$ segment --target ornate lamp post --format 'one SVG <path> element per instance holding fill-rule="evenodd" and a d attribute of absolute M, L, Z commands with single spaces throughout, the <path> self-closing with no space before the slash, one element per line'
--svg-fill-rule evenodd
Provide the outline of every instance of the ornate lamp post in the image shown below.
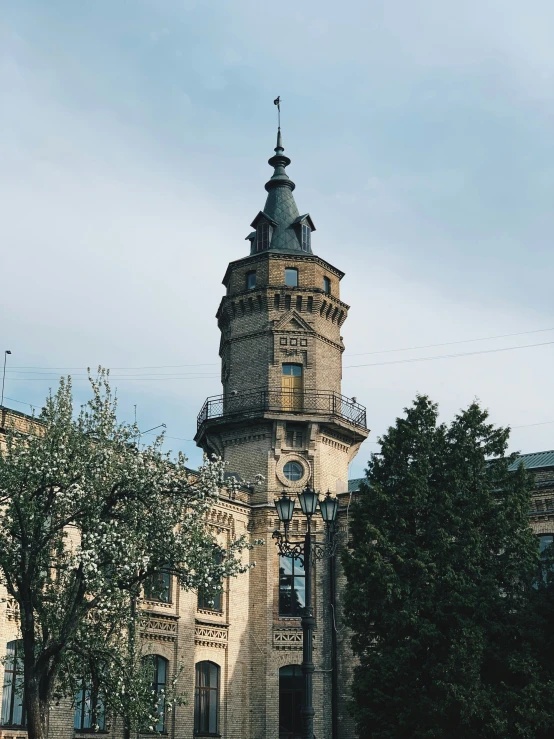
<path fill-rule="evenodd" d="M 284 535 L 277 530 L 273 534 L 280 555 L 299 560 L 304 565 L 305 577 L 305 606 L 301 622 L 303 634 L 303 659 L 301 667 L 304 679 L 304 686 L 301 712 L 303 729 L 303 739 L 313 739 L 314 710 L 312 702 L 314 665 L 312 657 L 313 651 L 313 634 L 315 623 L 312 604 L 312 564 L 314 559 L 320 559 L 333 553 L 333 531 L 338 509 L 338 500 L 329 493 L 321 501 L 317 492 L 308 486 L 298 495 L 301 510 L 308 520 L 304 542 L 291 542 L 288 537 L 289 526 L 294 514 L 295 500 L 287 496 L 285 490 L 280 498 L 274 502 L 280 520 L 284 526 Z M 312 535 L 311 526 L 312 516 L 316 513 L 318 506 L 327 530 L 327 539 L 325 544 L 317 543 Z"/>

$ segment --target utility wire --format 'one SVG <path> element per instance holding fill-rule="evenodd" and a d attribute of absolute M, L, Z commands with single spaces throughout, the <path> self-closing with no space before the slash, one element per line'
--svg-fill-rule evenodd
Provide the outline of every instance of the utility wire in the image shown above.
<path fill-rule="evenodd" d="M 166 365 L 156 366 L 120 367 L 113 367 L 112 370 L 129 370 L 150 369 L 173 368 L 187 367 L 204 366 L 214 366 L 218 363 L 196 363 L 194 364 Z M 26 366 L 12 366 L 12 369 L 18 369 L 22 370 L 25 369 L 48 370 L 81 370 L 86 369 L 82 366 L 76 367 L 48 367 Z"/>
<path fill-rule="evenodd" d="M 513 350 L 523 349 L 554 344 L 554 340 L 549 342 L 546 342 L 528 345 L 501 348 L 445 355 L 440 355 L 428 357 L 414 358 L 388 361 L 355 365 L 347 365 L 343 369 L 362 367 L 378 366 L 425 361 L 429 361 L 439 359 L 453 358 L 467 356 L 471 356 L 490 353 L 494 353 Z"/>
<path fill-rule="evenodd" d="M 219 373 L 211 375 L 185 376 L 179 375 L 163 375 L 158 377 L 134 376 L 125 377 L 110 376 L 110 380 L 115 382 L 126 381 L 141 381 L 139 382 L 166 380 L 186 380 L 209 379 L 219 377 Z M 16 377 L 12 376 L 10 381 L 23 382 L 37 381 L 40 382 L 58 382 L 59 376 L 47 377 Z M 80 382 L 88 381 L 88 377 L 82 376 L 72 376 L 72 380 Z"/>
<path fill-rule="evenodd" d="M 347 353 L 347 356 L 359 356 L 407 351 L 466 343 L 497 339 L 551 331 L 554 331 L 554 328 L 548 328 L 486 337 L 446 342 L 428 345 L 423 345 L 385 350 L 357 353 Z M 141 366 L 129 367 L 111 367 L 112 371 L 127 370 L 166 369 L 178 369 L 183 367 L 210 366 L 217 366 L 218 363 L 202 363 L 171 365 Z M 17 370 L 60 370 L 64 371 L 81 370 L 86 369 L 82 366 L 76 367 L 51 367 L 29 366 L 12 366 L 7 369 L 7 374 L 12 373 Z"/>
<path fill-rule="evenodd" d="M 518 336 L 543 332 L 554 331 L 554 328 L 543 329 L 523 332 L 478 338 L 428 345 L 423 345 L 411 347 L 386 350 L 382 350 L 358 353 L 348 353 L 348 356 L 358 356 L 406 351 L 428 348 L 433 348 L 441 346 L 446 346 L 458 344 L 482 341 Z"/>

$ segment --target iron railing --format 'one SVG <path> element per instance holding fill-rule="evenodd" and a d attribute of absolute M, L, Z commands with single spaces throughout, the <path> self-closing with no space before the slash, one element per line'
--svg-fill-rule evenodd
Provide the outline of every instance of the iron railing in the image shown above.
<path fill-rule="evenodd" d="M 198 430 L 207 420 L 263 412 L 291 414 L 300 413 L 311 415 L 337 416 L 355 426 L 366 429 L 366 408 L 351 399 L 331 391 L 289 391 L 278 388 L 258 388 L 250 390 L 208 397 L 198 415 L 197 424 Z"/>

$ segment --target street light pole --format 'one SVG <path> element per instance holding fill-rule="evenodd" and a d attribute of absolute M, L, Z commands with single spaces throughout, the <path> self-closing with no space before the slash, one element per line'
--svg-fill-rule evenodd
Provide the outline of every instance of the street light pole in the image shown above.
<path fill-rule="evenodd" d="M 1 394 L 0 407 L 3 407 L 4 393 L 5 378 L 6 372 L 6 367 L 7 355 L 11 355 L 11 351 L 9 350 L 5 350 L 4 355 L 3 377 L 2 382 L 2 389 Z"/>
<path fill-rule="evenodd" d="M 279 530 L 273 533 L 280 555 L 300 560 L 304 564 L 305 582 L 305 605 L 301 622 L 303 637 L 303 658 L 301 668 L 304 680 L 301 713 L 303 734 L 302 739 L 314 739 L 313 731 L 315 711 L 313 707 L 313 634 L 315 626 L 312 602 L 312 566 L 314 558 L 320 559 L 334 554 L 335 544 L 332 537 L 338 509 L 338 500 L 330 495 L 329 490 L 324 500 L 319 500 L 319 495 L 307 486 L 298 496 L 302 511 L 308 520 L 304 542 L 291 542 L 288 537 L 288 529 L 294 513 L 294 501 L 283 492 L 282 497 L 274 502 L 280 520 L 284 525 L 284 536 Z M 327 535 L 325 544 L 318 543 L 312 537 L 311 520 L 318 507 L 326 525 Z"/>
<path fill-rule="evenodd" d="M 315 626 L 315 620 L 313 615 L 312 596 L 312 564 L 311 515 L 307 520 L 307 528 L 304 543 L 304 557 L 305 587 L 306 591 L 304 612 L 301 621 L 303 636 L 303 658 L 301 668 L 304 680 L 304 687 L 301 711 L 303 730 L 303 739 L 313 739 L 313 728 L 315 711 L 313 707 L 313 675 L 314 671 L 313 656 L 313 634 Z"/>

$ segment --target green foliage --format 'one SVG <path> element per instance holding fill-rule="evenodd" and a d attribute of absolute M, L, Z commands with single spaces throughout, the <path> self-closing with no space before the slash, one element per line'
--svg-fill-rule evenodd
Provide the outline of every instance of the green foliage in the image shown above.
<path fill-rule="evenodd" d="M 223 579 L 248 570 L 242 552 L 250 547 L 243 537 L 235 541 L 215 559 L 213 555 L 217 532 L 208 528 L 206 518 L 223 484 L 223 462 L 208 460 L 194 476 L 187 468 L 182 453 L 175 460 L 161 451 L 162 436 L 149 445 L 140 447 L 137 426 L 118 422 L 107 371 L 100 370 L 98 380 L 91 380 L 92 398 L 75 416 L 70 380 L 62 380 L 56 394 L 50 396 L 31 433 L 9 432 L 0 459 L 0 580 L 19 607 L 25 666 L 24 677 L 30 739 L 43 734 L 48 703 L 63 695 L 74 697 L 82 675 L 97 683 L 107 713 L 123 715 L 131 731 L 158 721 L 152 714 L 151 684 L 141 666 L 140 631 L 142 585 L 162 569 L 171 573 L 183 588 L 216 593 Z"/>
<path fill-rule="evenodd" d="M 553 723 L 549 701 L 552 690 L 548 660 L 541 656 L 541 641 L 546 621 L 537 606 L 548 586 L 537 585 L 537 543 L 528 522 L 532 481 L 522 468 L 509 472 L 516 455 L 506 455 L 509 429 L 495 428 L 477 403 L 473 403 L 448 425 L 438 423 L 438 408 L 426 397 L 419 397 L 381 440 L 382 452 L 370 460 L 366 481 L 351 516 L 350 545 L 343 558 L 347 578 L 345 613 L 357 662 L 353 686 L 353 708 L 360 736 L 366 739 L 516 737 L 537 737 Z"/>

